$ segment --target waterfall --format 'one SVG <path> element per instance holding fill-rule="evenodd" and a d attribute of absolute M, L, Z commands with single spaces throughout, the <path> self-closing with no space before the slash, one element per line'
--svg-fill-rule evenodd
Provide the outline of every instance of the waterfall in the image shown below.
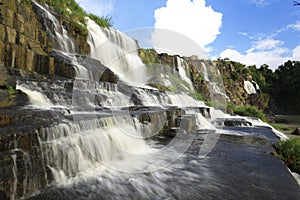
<path fill-rule="evenodd" d="M 252 82 L 248 81 L 244 81 L 244 88 L 248 94 L 257 94 L 256 88 L 254 86 Z"/>
<path fill-rule="evenodd" d="M 112 71 L 120 76 L 124 80 L 132 84 L 137 85 L 144 84 L 147 78 L 145 66 L 138 55 L 138 47 L 135 41 L 124 34 L 116 30 L 106 28 L 102 28 L 93 21 L 89 19 L 87 23 L 89 34 L 88 42 L 91 47 L 91 57 L 100 60 L 105 66 L 109 67 Z"/>
<path fill-rule="evenodd" d="M 17 158 L 16 154 L 15 154 L 11 156 L 13 161 L 13 176 L 14 180 L 12 186 L 12 190 L 11 194 L 12 194 L 10 198 L 11 200 L 15 200 L 16 199 L 15 195 L 17 190 L 18 179 L 17 174 L 18 174 L 17 165 Z"/>
<path fill-rule="evenodd" d="M 34 1 L 31 2 L 40 9 L 38 9 L 41 13 L 43 17 L 50 21 L 50 23 L 46 22 L 44 23 L 47 29 L 47 33 L 50 34 L 51 39 L 54 44 L 54 48 L 61 51 L 69 53 L 75 53 L 76 51 L 76 46 L 72 38 L 65 28 L 59 22 L 55 16 L 46 9 Z"/>
<path fill-rule="evenodd" d="M 124 34 L 112 29 L 100 28 L 93 20 L 87 19 L 89 33 L 88 40 L 92 51 L 89 57 L 76 54 L 77 45 L 56 17 L 46 9 L 34 2 L 38 12 L 44 16 L 44 22 L 55 48 L 51 55 L 63 60 L 76 72 L 76 77 L 68 78 L 48 75 L 40 76 L 49 80 L 35 79 L 39 74 L 29 78 L 19 77 L 16 89 L 23 91 L 28 97 L 29 103 L 24 110 L 24 115 L 17 113 L 15 126 L 19 126 L 16 131 L 7 124 L 2 124 L 7 134 L 13 141 L 8 145 L 10 149 L 1 156 L 12 173 L 6 177 L 9 182 L 10 199 L 29 198 L 28 195 L 33 195 L 33 199 L 154 199 L 186 199 L 188 194 L 191 199 L 216 199 L 211 196 L 223 180 L 217 176 L 220 171 L 211 171 L 211 167 L 223 171 L 223 165 L 218 166 L 213 157 L 203 159 L 212 149 L 217 142 L 223 127 L 217 127 L 213 124 L 228 119 L 244 119 L 261 128 L 268 126 L 259 120 L 245 117 L 233 117 L 208 106 L 189 95 L 195 93 L 189 74 L 190 69 L 185 59 L 176 56 L 176 65 L 165 69 L 159 65 L 154 78 L 147 76 L 146 69 L 138 55 L 138 47 L 135 41 Z M 202 60 L 198 66 L 203 68 L 204 78 L 209 84 L 212 92 L 226 97 L 215 77 L 211 76 L 208 64 Z M 219 158 L 225 159 L 230 155 L 221 148 L 230 143 L 224 139 L 211 155 L 219 154 Z M 242 136 L 245 132 L 232 128 L 227 134 Z M 163 91 L 150 87 L 151 83 L 158 84 L 168 87 Z M 245 88 L 253 90 L 253 84 L 245 83 Z M 234 148 L 238 148 L 238 141 L 234 141 Z M 41 194 L 44 198 L 34 198 Z M 8 113 L 8 118 L 14 115 L 15 110 L 12 115 Z M 32 120 L 24 119 L 32 116 Z M 224 188 L 229 188 L 227 183 Z"/>
<path fill-rule="evenodd" d="M 209 77 L 208 79 L 208 74 L 206 64 L 203 62 L 201 62 L 201 65 L 203 69 L 203 76 L 205 81 L 210 82 Z"/>
<path fill-rule="evenodd" d="M 40 137 L 43 152 L 49 152 L 44 154 L 48 166 L 51 166 L 52 172 L 55 173 L 56 180 L 55 181 L 59 183 L 61 178 L 75 176 L 78 172 L 82 172 L 91 168 L 104 165 L 114 165 L 110 162 L 120 160 L 126 160 L 130 162 L 132 158 L 148 152 L 151 148 L 146 145 L 140 132 L 138 124 L 129 116 L 117 116 L 115 117 L 109 117 L 91 120 L 81 121 L 77 123 L 62 123 L 52 127 L 43 129 Z"/>
<path fill-rule="evenodd" d="M 220 76 L 218 69 L 217 70 L 215 66 L 210 66 L 208 67 L 213 67 L 214 73 L 216 73 L 217 74 L 212 74 L 212 78 L 208 75 L 210 75 L 207 68 L 207 65 L 205 61 L 200 61 L 201 64 L 200 64 L 203 70 L 203 74 L 204 80 L 208 82 L 210 87 L 210 92 L 215 94 L 219 94 L 225 98 L 226 99 L 230 100 L 230 99 L 225 93 L 224 89 L 219 87 L 218 84 L 223 84 L 222 78 Z M 225 103 L 224 101 L 223 103 Z"/>
<path fill-rule="evenodd" d="M 176 56 L 177 61 L 177 65 L 180 78 L 189 84 L 190 88 L 188 89 L 193 90 L 194 90 L 194 89 L 191 79 L 187 76 L 186 72 L 189 68 L 188 64 L 186 62 L 183 58 L 181 58 L 178 56 Z"/>
<path fill-rule="evenodd" d="M 20 85 L 18 84 L 16 88 L 17 89 L 21 90 L 23 92 L 28 96 L 31 103 L 31 107 L 39 109 L 50 109 L 54 106 L 48 98 L 43 94 L 41 92 L 32 90 L 28 88 L 24 85 Z"/>
<path fill-rule="evenodd" d="M 203 107 L 205 104 L 202 102 L 196 100 L 190 96 L 185 93 L 171 94 L 170 92 L 168 96 L 169 97 L 169 101 L 170 105 L 172 105 L 182 107 L 188 107 L 192 106 L 199 107 Z"/>

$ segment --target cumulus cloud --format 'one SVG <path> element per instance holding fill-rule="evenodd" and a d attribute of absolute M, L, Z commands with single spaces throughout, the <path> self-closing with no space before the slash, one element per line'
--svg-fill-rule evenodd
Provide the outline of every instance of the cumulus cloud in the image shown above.
<path fill-rule="evenodd" d="M 75 0 L 82 8 L 88 12 L 95 14 L 99 16 L 104 16 L 108 15 L 113 11 L 113 7 L 115 2 L 115 0 Z"/>
<path fill-rule="evenodd" d="M 155 19 L 155 28 L 160 29 L 164 29 L 173 31 L 179 33 L 188 37 L 203 48 L 207 45 L 212 43 L 216 38 L 220 32 L 219 30 L 222 24 L 222 14 L 213 10 L 210 6 L 206 6 L 206 0 L 167 0 L 165 7 L 160 8 L 156 10 L 154 15 Z"/>
<path fill-rule="evenodd" d="M 270 68 L 275 69 L 282 64 L 288 60 L 300 60 L 300 46 L 298 46 L 292 51 L 289 49 L 283 47 L 284 44 L 285 43 L 279 40 L 269 39 L 263 39 L 265 40 L 258 41 L 253 44 L 252 48 L 249 49 L 243 54 L 233 49 L 227 49 L 223 51 L 220 55 L 221 58 L 228 58 L 234 61 L 240 62 L 247 65 L 255 65 L 259 67 L 264 64 L 269 64 Z M 291 54 L 291 57 L 286 55 Z"/>

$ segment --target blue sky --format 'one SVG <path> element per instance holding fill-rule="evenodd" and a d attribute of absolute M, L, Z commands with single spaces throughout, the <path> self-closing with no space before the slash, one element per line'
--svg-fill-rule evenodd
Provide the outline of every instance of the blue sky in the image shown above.
<path fill-rule="evenodd" d="M 270 65 L 273 69 L 282 64 L 288 59 L 295 60 L 300 60 L 300 6 L 293 6 L 293 0 L 75 0 L 85 9 L 98 15 L 111 15 L 114 23 L 114 28 L 124 32 L 134 29 L 149 27 L 162 28 L 178 32 L 185 35 L 190 38 L 205 49 L 211 58 L 225 57 L 250 65 L 256 64 L 258 66 L 265 64 Z"/>

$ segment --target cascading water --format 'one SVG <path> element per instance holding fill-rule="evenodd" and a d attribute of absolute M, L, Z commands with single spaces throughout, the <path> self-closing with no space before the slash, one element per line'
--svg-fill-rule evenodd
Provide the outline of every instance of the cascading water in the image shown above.
<path fill-rule="evenodd" d="M 191 79 L 187 76 L 186 72 L 189 68 L 188 69 L 188 65 L 185 60 L 177 56 L 176 56 L 178 67 L 177 65 L 180 78 L 189 84 L 190 88 L 188 89 L 193 90 L 194 90 L 194 89 Z"/>
<path fill-rule="evenodd" d="M 257 90 L 259 90 L 259 86 L 254 82 L 248 81 L 244 81 L 244 88 L 248 94 L 257 94 Z"/>
<path fill-rule="evenodd" d="M 208 73 L 208 67 L 205 61 L 201 61 L 201 66 L 203 70 L 203 74 L 204 80 L 208 82 L 210 87 L 210 92 L 212 93 L 219 94 L 225 98 L 226 99 L 230 100 L 230 99 L 225 93 L 224 89 L 222 89 L 217 85 L 223 82 L 222 81 L 218 79 L 216 80 L 211 80 Z M 217 73 L 218 78 L 219 76 L 219 71 L 213 65 L 213 69 L 218 71 L 214 72 Z M 213 76 L 216 77 L 216 76 L 217 75 Z"/>
<path fill-rule="evenodd" d="M 122 78 L 122 79 L 135 85 L 144 84 L 147 78 L 145 66 L 139 57 L 137 51 L 138 47 L 135 41 L 119 31 L 110 29 L 102 28 L 93 21 L 88 18 L 87 26 L 88 24 L 89 36 L 88 42 L 92 49 L 91 53 L 91 57 L 100 60 L 104 65 L 108 67 Z"/>
<path fill-rule="evenodd" d="M 76 51 L 76 46 L 72 38 L 65 28 L 60 24 L 56 17 L 52 14 L 46 9 L 34 1 L 31 1 L 35 4 L 34 5 L 38 7 L 38 10 L 47 21 L 48 19 L 50 23 L 46 22 L 45 23 L 47 30 L 48 34 L 49 34 L 54 44 L 54 48 L 61 51 L 69 53 L 75 53 Z"/>
<path fill-rule="evenodd" d="M 28 96 L 31 103 L 31 105 L 30 106 L 34 107 L 32 108 L 45 109 L 52 109 L 50 108 L 54 106 L 53 105 L 50 100 L 50 99 L 46 98 L 48 97 L 44 95 L 40 92 L 36 91 L 30 89 L 25 86 L 21 85 L 17 85 L 16 89 L 18 89 L 25 93 Z"/>
<path fill-rule="evenodd" d="M 203 130 L 219 131 L 211 122 L 217 118 L 228 118 L 223 112 L 209 108 L 185 93 L 160 92 L 151 88 L 144 88 L 147 78 L 145 67 L 138 55 L 136 42 L 118 31 L 100 28 L 96 23 L 88 19 L 89 41 L 91 48 L 91 58 L 97 59 L 119 76 L 118 83 L 104 82 L 99 82 L 99 77 L 94 74 L 99 72 L 99 63 L 93 66 L 71 53 L 76 53 L 76 48 L 72 40 L 67 38 L 68 34 L 53 15 L 45 9 L 36 4 L 50 21 L 54 24 L 55 32 L 52 36 L 59 44 L 57 48 L 62 56 L 69 60 L 76 70 L 77 74 L 75 80 L 64 80 L 54 81 L 50 84 L 31 81 L 19 81 L 18 88 L 28 95 L 33 109 L 53 109 L 60 106 L 68 110 L 61 121 L 49 127 L 42 128 L 37 134 L 45 165 L 51 170 L 53 178 L 55 184 L 48 188 L 55 198 L 61 198 L 61 194 L 66 195 L 67 199 L 78 198 L 105 199 L 109 198 L 122 199 L 184 199 L 188 193 L 194 199 L 199 199 L 206 195 L 212 199 L 218 195 L 214 192 L 222 180 L 216 180 L 209 162 L 205 162 L 199 157 L 207 155 L 216 142 L 215 137 L 219 134 L 203 134 Z M 187 74 L 187 65 L 182 58 L 177 57 L 178 74 L 182 82 L 188 83 L 187 91 L 193 91 L 193 85 Z M 177 131 L 176 135 L 166 141 L 158 136 L 158 142 L 151 137 L 167 130 L 168 132 Z M 170 75 L 166 74 L 162 77 L 167 86 L 171 87 Z M 192 146 L 194 139 L 203 142 L 204 148 Z M 218 93 L 222 93 L 216 84 L 213 90 Z M 204 78 L 209 81 L 206 67 Z M 211 109 L 211 120 L 206 109 Z M 16 162 L 13 173 L 18 173 Z M 19 182 L 15 182 L 11 190 L 15 190 L 15 186 Z M 193 152 L 184 153 L 191 147 Z M 119 85 L 123 81 L 131 84 Z M 204 114 L 200 112 L 199 108 L 204 108 Z M 141 85 L 144 87 L 134 87 L 130 85 Z M 195 132 L 201 135 L 197 136 L 189 132 Z M 44 196 L 47 196 L 47 188 Z M 59 195 L 56 191 L 62 191 Z M 194 152 L 198 148 L 198 153 Z"/>
<path fill-rule="evenodd" d="M 47 166 L 51 169 L 55 182 L 61 182 L 84 171 L 104 164 L 108 162 L 123 160 L 123 164 L 127 162 L 138 162 L 137 158 L 131 161 L 132 155 L 141 154 L 145 151 L 149 153 L 152 148 L 145 143 L 142 135 L 150 136 L 159 132 L 159 128 L 164 125 L 166 120 L 164 112 L 160 113 L 160 126 L 140 122 L 137 117 L 133 117 L 127 113 L 119 113 L 115 111 L 106 113 L 98 112 L 99 108 L 108 107 L 112 110 L 133 105 L 128 94 L 124 94 L 119 91 L 117 84 L 105 82 L 99 83 L 94 76 L 95 71 L 91 70 L 92 66 L 87 66 L 86 62 L 80 60 L 77 56 L 70 54 L 75 52 L 73 40 L 69 39 L 66 31 L 52 14 L 41 6 L 36 3 L 35 4 L 54 27 L 54 34 L 48 29 L 49 33 L 58 44 L 56 55 L 60 56 L 67 60 L 75 67 L 77 74 L 76 78 L 73 82 L 73 91 L 67 91 L 70 83 L 62 81 L 53 81 L 52 85 L 27 81 L 18 83 L 18 88 L 28 95 L 33 108 L 44 109 L 50 109 L 60 106 L 69 110 L 65 119 L 60 123 L 51 127 L 42 129 L 39 138 L 43 152 L 48 152 L 43 156 Z M 134 41 L 118 31 L 101 28 L 92 21 L 88 19 L 89 41 L 92 49 L 90 57 L 98 59 L 119 75 L 122 80 L 129 81 L 136 85 L 146 80 L 145 67 L 138 55 L 137 51 L 138 47 Z M 171 105 L 182 106 L 201 105 L 192 98 L 185 94 L 148 94 L 145 88 L 135 88 L 137 95 L 141 100 L 143 106 L 167 106 Z M 184 63 L 180 59 L 180 76 L 192 87 L 190 79 L 186 76 Z M 68 120 L 73 113 L 74 121 Z M 99 118 L 95 115 L 105 116 Z"/>

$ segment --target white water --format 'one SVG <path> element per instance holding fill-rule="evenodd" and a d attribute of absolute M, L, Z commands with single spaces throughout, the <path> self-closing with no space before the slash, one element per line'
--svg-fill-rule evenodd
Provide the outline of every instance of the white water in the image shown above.
<path fill-rule="evenodd" d="M 48 98 L 43 94 L 41 92 L 32 90 L 28 88 L 24 85 L 17 85 L 16 89 L 18 89 L 25 93 L 29 98 L 30 102 L 30 106 L 34 108 L 41 109 L 50 109 L 54 106 Z"/>
<path fill-rule="evenodd" d="M 244 88 L 248 94 L 257 94 L 256 90 L 252 83 L 253 82 L 248 81 L 244 81 Z"/>
<path fill-rule="evenodd" d="M 12 188 L 12 190 L 10 198 L 11 200 L 15 200 L 16 199 L 15 195 L 16 195 L 18 180 L 18 175 L 17 177 L 18 172 L 17 167 L 17 158 L 16 154 L 15 154 L 11 156 L 13 161 L 13 176 L 14 180 L 12 186 L 11 190 Z"/>
<path fill-rule="evenodd" d="M 147 78 L 145 66 L 138 55 L 138 47 L 135 41 L 124 34 L 116 30 L 104 28 L 99 27 L 94 21 L 88 19 L 87 23 L 89 34 L 88 42 L 91 47 L 91 56 L 92 58 L 100 60 L 101 62 L 124 80 L 132 84 L 137 85 L 144 84 Z"/>
<path fill-rule="evenodd" d="M 193 90 L 194 90 L 194 89 L 191 79 L 187 76 L 186 72 L 189 68 L 188 64 L 186 62 L 183 58 L 181 58 L 178 56 L 176 56 L 179 74 L 180 78 L 189 84 L 190 88 L 188 89 Z"/>
<path fill-rule="evenodd" d="M 96 176 L 101 178 L 100 174 L 108 176 L 114 180 L 122 176 L 122 172 L 117 174 L 114 170 L 129 172 L 144 172 L 158 169 L 158 166 L 168 166 L 168 170 L 174 173 L 182 172 L 182 167 L 170 165 L 174 160 L 181 156 L 183 152 L 176 152 L 177 149 L 165 148 L 158 152 L 156 146 L 146 144 L 144 137 L 152 136 L 159 131 L 154 123 L 140 123 L 138 119 L 127 115 L 92 119 L 88 116 L 81 116 L 76 119 L 87 119 L 80 121 L 64 121 L 52 127 L 44 128 L 39 136 L 39 140 L 44 153 L 43 157 L 54 175 L 55 184 L 68 184 L 75 180 L 80 181 Z M 99 60 L 127 81 L 135 84 L 141 84 L 146 80 L 145 68 L 138 56 L 136 43 L 131 39 L 117 31 L 98 27 L 93 21 L 88 20 L 89 42 L 92 48 L 91 57 Z M 77 75 L 73 90 L 79 94 L 80 101 L 75 102 L 75 106 L 95 106 L 95 95 L 102 95 L 106 98 L 101 102 L 100 107 L 107 106 L 113 109 L 132 105 L 128 96 L 119 92 L 116 85 L 108 83 L 97 83 L 87 69 L 77 61 L 76 57 L 66 54 L 72 59 L 77 71 Z M 138 88 L 137 93 L 144 106 L 157 106 L 200 107 L 204 106 L 203 102 L 197 101 L 185 93 L 174 94 L 170 93 L 155 95 L 144 89 Z M 17 89 L 20 89 L 29 96 L 32 106 L 41 109 L 50 109 L 54 104 L 40 91 L 29 89 L 19 84 Z M 196 117 L 197 129 L 211 129 L 215 128 L 208 120 L 198 113 L 189 113 Z M 142 191 L 147 191 L 149 184 L 142 180 L 127 180 Z M 186 74 L 185 66 L 180 59 L 179 76 L 192 87 L 191 81 Z M 57 39 L 63 40 L 61 50 L 67 52 L 71 52 L 67 39 L 58 34 Z M 212 143 L 218 141 L 213 138 L 208 140 L 208 148 L 201 148 L 201 155 L 206 155 L 213 146 Z M 211 114 L 213 119 L 227 117 L 223 112 L 212 109 Z M 166 172 L 152 174 L 154 180 L 168 179 Z M 166 185 L 160 188 L 156 185 L 154 190 L 165 194 Z M 84 114 L 91 115 L 92 112 L 73 112 L 74 116 Z M 71 109 L 75 99 L 74 97 L 72 104 L 67 100 L 63 103 Z M 196 174 L 186 173 L 186 177 L 199 178 Z M 221 92 L 216 84 L 213 89 L 217 94 Z M 183 138 L 176 138 L 179 145 L 183 144 Z M 167 120 L 163 114 L 160 121 Z M 184 137 L 180 133 L 175 137 Z M 116 184 L 110 187 L 122 187 Z M 207 73 L 204 78 L 209 80 Z M 188 133 L 184 138 L 190 138 Z M 149 165 L 155 162 L 155 165 Z"/>
<path fill-rule="evenodd" d="M 206 64 L 203 62 L 201 62 L 201 65 L 203 69 L 203 76 L 205 81 L 210 82 L 209 77 L 208 79 L 208 74 Z"/>
<path fill-rule="evenodd" d="M 43 7 L 34 1 L 32 1 L 35 5 L 39 7 L 42 12 L 44 13 L 45 17 L 51 21 L 53 25 L 53 27 L 52 26 L 48 27 L 46 22 L 46 25 L 47 31 L 51 36 L 51 38 L 54 44 L 55 44 L 54 48 L 61 51 L 69 53 L 75 53 L 76 51 L 76 46 L 73 40 L 70 35 L 67 31 L 59 22 L 56 17 Z M 55 32 L 54 33 L 54 34 L 51 33 Z M 54 29 L 51 28 L 53 28 L 54 26 Z"/>
<path fill-rule="evenodd" d="M 98 119 L 83 121 L 78 122 L 80 123 L 62 123 L 50 128 L 44 128 L 41 134 L 41 137 L 43 152 L 49 152 L 44 155 L 47 161 L 47 165 L 51 166 L 56 178 L 55 181 L 58 183 L 62 181 L 66 177 L 75 175 L 80 172 L 96 167 L 100 167 L 103 165 L 113 168 L 127 170 L 122 166 L 118 166 L 122 163 L 112 161 L 122 161 L 126 162 L 136 161 L 136 159 L 152 152 L 151 147 L 146 144 L 140 131 L 141 125 L 131 117 L 127 116 L 119 116 L 115 117 L 109 117 Z M 144 125 L 142 128 L 145 129 Z"/>
<path fill-rule="evenodd" d="M 195 99 L 185 93 L 180 93 L 176 94 L 168 93 L 169 100 L 169 104 L 174 106 L 183 107 L 194 107 L 192 106 L 199 107 L 197 106 L 202 107 L 206 105 L 203 102 L 195 100 Z"/>
<path fill-rule="evenodd" d="M 216 80 L 211 80 L 211 79 L 208 73 L 209 73 L 207 67 L 207 63 L 206 65 L 205 61 L 201 61 L 201 66 L 203 69 L 203 74 L 204 80 L 208 82 L 210 87 L 210 92 L 213 93 L 222 95 L 226 99 L 230 100 L 230 99 L 225 93 L 224 89 L 219 87 L 219 85 L 223 85 L 222 79 L 218 70 L 215 66 L 208 66 L 215 68 L 213 69 L 217 75 L 219 77 L 215 77 Z M 217 76 L 216 75 L 212 75 L 215 76 Z M 225 103 L 227 102 L 222 102 Z"/>

